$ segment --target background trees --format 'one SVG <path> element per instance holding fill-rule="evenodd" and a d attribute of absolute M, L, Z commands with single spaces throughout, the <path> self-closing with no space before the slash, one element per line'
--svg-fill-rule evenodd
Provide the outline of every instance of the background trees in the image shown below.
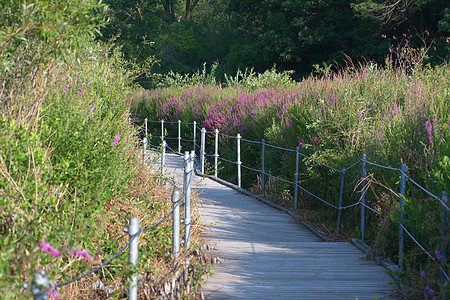
<path fill-rule="evenodd" d="M 219 62 L 218 75 L 225 73 L 234 74 L 237 69 L 253 68 L 260 72 L 275 66 L 282 70 L 293 69 L 299 77 L 310 73 L 314 64 L 343 64 L 348 57 L 354 61 L 365 60 L 384 61 L 387 54 L 401 55 L 400 49 L 406 45 L 411 49 L 427 49 L 429 56 L 427 62 L 437 64 L 448 58 L 449 48 L 448 43 L 450 11 L 445 0 L 385 0 L 381 1 L 371 0 L 309 0 L 304 1 L 284 0 L 108 0 L 112 22 L 102 31 L 105 39 L 116 36 L 127 58 L 142 61 L 153 54 L 159 61 L 159 66 L 154 71 L 163 73 L 172 70 L 182 73 L 193 72 L 205 62 L 209 65 L 215 62 Z"/>

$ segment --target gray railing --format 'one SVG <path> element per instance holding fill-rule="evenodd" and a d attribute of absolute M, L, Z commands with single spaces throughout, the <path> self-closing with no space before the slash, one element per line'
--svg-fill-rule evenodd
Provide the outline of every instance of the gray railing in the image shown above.
<path fill-rule="evenodd" d="M 190 246 L 191 220 L 191 185 L 194 168 L 194 161 L 195 153 L 192 151 L 191 153 L 185 152 L 184 163 L 183 196 L 181 197 L 180 192 L 175 185 L 171 198 L 173 205 L 171 211 L 156 223 L 146 228 L 140 228 L 138 222 L 138 218 L 131 217 L 128 227 L 122 229 L 129 234 L 129 242 L 102 264 L 77 277 L 58 284 L 53 283 L 48 277 L 48 272 L 41 270 L 36 271 L 31 289 L 34 300 L 40 300 L 47 299 L 49 294 L 61 287 L 72 283 L 88 276 L 96 272 L 106 266 L 123 253 L 129 247 L 129 260 L 131 267 L 136 266 L 138 258 L 138 236 L 143 233 L 152 229 L 158 226 L 168 219 L 170 215 L 173 215 L 173 231 L 172 258 L 174 261 L 178 258 L 180 251 L 180 202 L 184 202 L 185 215 L 184 213 L 185 229 L 185 250 L 187 253 Z M 138 288 L 137 279 L 137 272 L 131 275 L 128 293 L 128 299 L 133 300 L 137 299 Z M 164 173 L 165 142 L 163 142 L 162 151 L 162 164 L 161 171 Z M 189 257 L 188 255 L 185 262 L 186 264 L 184 278 L 187 278 L 188 274 Z M 166 182 L 173 185 L 175 184 L 166 178 L 160 178 Z M 147 143 L 144 139 L 144 151 Z M 145 151 L 144 153 L 144 164 L 145 162 Z M 172 295 L 162 295 L 168 297 Z"/>
<path fill-rule="evenodd" d="M 447 253 L 445 240 L 448 239 L 448 226 L 447 215 L 450 210 L 446 191 L 442 191 L 441 195 L 437 196 L 420 185 L 407 174 L 407 166 L 402 162 L 400 168 L 381 165 L 368 160 L 366 154 L 362 154 L 361 158 L 350 165 L 340 170 L 317 160 L 312 157 L 300 152 L 299 146 L 295 150 L 269 144 L 265 140 L 257 141 L 245 139 L 239 134 L 233 136 L 220 133 L 218 129 L 209 132 L 204 128 L 199 127 L 196 122 L 166 121 L 162 120 L 158 121 L 145 119 L 136 121 L 145 121 L 145 135 L 148 136 L 148 123 L 161 123 L 161 139 L 163 148 L 169 147 L 172 152 L 180 154 L 182 141 L 193 142 L 194 151 L 199 148 L 199 169 L 201 173 L 205 174 L 205 157 L 214 157 L 214 176 L 218 177 L 218 165 L 220 161 L 236 165 L 237 181 L 238 188 L 242 188 L 242 168 L 259 173 L 261 177 L 261 194 L 265 196 L 265 178 L 269 177 L 293 185 L 294 193 L 294 209 L 298 208 L 299 189 L 330 207 L 337 210 L 337 219 L 336 232 L 339 233 L 341 229 L 343 210 L 360 205 L 361 211 L 360 223 L 361 231 L 361 239 L 365 244 L 366 234 L 366 208 L 376 214 L 381 214 L 377 210 L 369 206 L 366 200 L 367 188 L 367 165 L 371 165 L 376 167 L 398 172 L 400 176 L 400 185 L 399 204 L 400 208 L 399 229 L 399 258 L 398 263 L 401 273 L 404 269 L 405 232 L 414 243 L 429 257 L 438 264 L 441 271 L 441 287 L 444 286 L 445 281 L 449 281 L 449 276 L 442 263 L 432 256 L 405 227 L 405 209 L 404 202 L 406 195 L 406 181 L 408 180 L 431 197 L 439 202 L 441 209 L 441 239 L 440 248 L 442 257 L 441 261 L 446 261 Z M 308 190 L 299 184 L 299 167 L 300 157 L 305 158 L 341 175 L 339 194 L 339 205 L 335 205 Z M 268 147 L 294 153 L 296 158 L 295 165 L 294 181 L 289 180 L 272 175 L 266 169 L 266 159 L 265 154 Z M 361 163 L 361 179 L 362 187 L 360 201 L 344 206 L 343 205 L 344 190 L 346 175 L 349 170 L 357 166 Z M 243 164 L 241 160 L 241 141 L 261 146 L 261 170 Z M 226 159 L 219 156 L 219 136 L 236 139 L 236 161 Z M 165 137 L 165 129 L 164 124 L 178 124 L 178 137 Z M 214 155 L 206 154 L 206 134 L 214 135 Z M 193 126 L 192 133 L 193 139 L 183 139 L 181 133 L 181 124 Z M 171 139 L 178 140 L 178 152 L 172 149 L 164 142 Z M 197 143 L 197 132 L 201 134 L 199 146 Z M 157 149 L 160 145 L 151 145 Z"/>

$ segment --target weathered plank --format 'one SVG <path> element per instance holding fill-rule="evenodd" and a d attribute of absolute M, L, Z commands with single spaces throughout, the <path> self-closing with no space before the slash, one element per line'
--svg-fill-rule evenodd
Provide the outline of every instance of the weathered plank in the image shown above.
<path fill-rule="evenodd" d="M 392 288 L 389 284 L 392 280 L 384 268 L 369 260 L 364 260 L 364 254 L 348 242 L 324 242 L 300 225 L 293 223 L 288 215 L 241 194 L 212 180 L 195 176 L 193 181 L 201 200 L 200 212 L 202 223 L 211 226 L 205 237 L 215 247 L 214 254 L 220 258 L 223 262 L 213 267 L 213 276 L 209 278 L 202 290 L 207 299 L 364 299 L 394 299 L 390 296 Z M 172 172 L 177 182 L 182 182 L 182 157 L 169 154 L 166 159 L 166 170 Z"/>

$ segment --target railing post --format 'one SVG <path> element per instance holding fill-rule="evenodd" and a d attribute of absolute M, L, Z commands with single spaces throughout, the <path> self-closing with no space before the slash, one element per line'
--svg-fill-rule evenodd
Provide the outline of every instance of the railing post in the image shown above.
<path fill-rule="evenodd" d="M 367 157 L 365 153 L 363 153 L 362 156 L 362 179 L 363 179 L 362 183 L 362 187 L 361 204 L 362 202 L 361 209 L 361 238 L 362 242 L 365 242 L 365 213 L 366 197 L 366 183 L 367 185 L 366 179 L 367 175 L 366 164 L 365 160 L 366 162 Z"/>
<path fill-rule="evenodd" d="M 265 139 L 262 139 L 262 150 L 261 157 L 262 161 L 261 162 L 261 190 L 262 196 L 265 196 Z"/>
<path fill-rule="evenodd" d="M 161 140 L 164 141 L 164 120 L 161 120 Z"/>
<path fill-rule="evenodd" d="M 197 132 L 196 126 L 197 128 L 197 122 L 195 121 L 193 121 L 193 150 L 195 153 L 196 147 L 196 130 Z"/>
<path fill-rule="evenodd" d="M 404 202 L 406 194 L 406 177 L 407 167 L 405 163 L 402 163 L 400 167 L 401 172 L 400 189 L 400 213 L 399 224 L 400 222 L 399 231 L 399 258 L 398 263 L 400 270 L 400 272 L 404 272 L 404 249 L 405 245 L 404 238 L 404 230 L 402 226 L 404 223 Z"/>
<path fill-rule="evenodd" d="M 340 234 L 341 225 L 342 215 L 343 197 L 344 195 L 345 179 L 347 171 L 344 167 L 341 172 L 342 173 L 341 178 L 341 182 L 339 200 L 338 215 L 336 231 L 337 234 Z"/>
<path fill-rule="evenodd" d="M 164 174 L 165 172 L 165 162 L 166 148 L 167 144 L 166 141 L 163 141 L 162 144 L 162 150 L 161 167 L 161 174 Z"/>
<path fill-rule="evenodd" d="M 298 209 L 298 192 L 299 174 L 299 162 L 300 158 L 299 151 L 299 146 L 297 146 L 295 150 L 296 152 L 296 159 L 295 172 L 294 191 L 294 209 Z"/>
<path fill-rule="evenodd" d="M 173 259 L 175 259 L 178 255 L 180 247 L 180 242 L 179 244 L 180 238 L 180 208 L 179 204 L 180 198 L 180 192 L 178 191 L 174 191 L 172 195 L 173 211 Z"/>
<path fill-rule="evenodd" d="M 441 235 L 440 248 L 442 257 L 442 261 L 446 262 L 448 257 L 448 251 L 449 247 L 448 243 L 448 213 L 446 207 L 441 207 Z M 448 272 L 446 263 L 441 263 L 442 268 L 441 271 L 440 283 L 441 291 L 441 299 L 447 299 L 446 296 L 445 286 L 446 280 L 445 272 Z M 441 199 L 444 204 L 448 207 L 448 200 L 446 191 L 442 191 L 441 195 Z"/>
<path fill-rule="evenodd" d="M 50 282 L 48 278 L 48 271 L 40 270 L 38 270 L 34 272 L 33 284 L 32 282 L 32 284 L 31 291 L 33 295 L 33 299 L 36 300 L 47 300 L 48 298 L 48 290 L 50 286 Z"/>
<path fill-rule="evenodd" d="M 218 129 L 215 129 L 215 155 L 214 153 L 215 161 L 215 177 L 218 177 L 218 156 L 219 158 L 218 149 L 218 145 L 219 141 L 218 137 L 219 131 Z"/>
<path fill-rule="evenodd" d="M 149 136 L 148 135 L 148 120 L 149 119 L 145 118 L 145 137 Z"/>
<path fill-rule="evenodd" d="M 178 153 L 181 153 L 181 120 L 178 120 Z"/>
<path fill-rule="evenodd" d="M 130 218 L 130 222 L 128 228 L 123 228 L 128 234 L 131 241 L 129 248 L 129 260 L 130 264 L 133 269 L 136 265 L 138 258 L 138 236 L 131 240 L 134 235 L 138 234 L 139 231 L 138 218 Z M 137 274 L 136 270 L 133 270 L 133 274 L 131 275 L 129 289 L 128 300 L 137 300 Z"/>
<path fill-rule="evenodd" d="M 192 180 L 194 173 L 194 166 L 195 152 L 192 150 L 190 153 L 189 162 L 188 193 L 189 197 L 186 198 L 185 211 L 185 233 L 186 231 L 185 242 L 186 248 L 189 248 L 190 244 L 190 240 L 191 220 L 191 192 Z"/>
<path fill-rule="evenodd" d="M 144 137 L 143 140 L 143 163 L 145 166 L 145 156 L 148 143 L 147 137 Z"/>
<path fill-rule="evenodd" d="M 238 183 L 238 187 L 241 188 L 241 163 L 242 165 L 241 158 L 241 153 L 240 148 L 241 136 L 238 132 L 237 137 L 237 161 Z"/>
<path fill-rule="evenodd" d="M 188 163 L 189 165 L 189 152 L 185 150 L 183 159 L 184 161 L 184 165 L 183 184 L 183 191 L 182 202 L 185 203 L 186 201 L 186 195 L 188 175 L 187 175 L 189 168 Z"/>
<path fill-rule="evenodd" d="M 201 173 L 204 174 L 205 162 L 205 147 L 206 129 L 204 128 L 202 128 L 201 133 L 201 142 L 200 155 Z"/>

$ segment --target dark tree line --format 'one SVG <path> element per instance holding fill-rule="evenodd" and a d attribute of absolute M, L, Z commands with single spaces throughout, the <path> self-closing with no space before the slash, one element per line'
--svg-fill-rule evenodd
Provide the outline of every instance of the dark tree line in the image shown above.
<path fill-rule="evenodd" d="M 445 0 L 273 0 L 107 0 L 110 7 L 111 22 L 103 29 L 103 39 L 114 37 L 121 46 L 126 57 L 139 62 L 154 56 L 159 62 L 154 71 L 163 73 L 171 70 L 183 73 L 193 72 L 205 62 L 209 65 L 215 62 L 219 63 L 218 75 L 225 73 L 234 74 L 237 69 L 253 68 L 259 73 L 276 65 L 279 70 L 294 70 L 298 76 L 309 74 L 314 64 L 345 64 L 346 60 L 371 60 L 382 63 L 388 54 L 399 55 L 406 44 L 411 53 L 422 53 L 427 50 L 427 59 L 424 63 L 438 64 L 449 58 L 450 8 Z"/>

